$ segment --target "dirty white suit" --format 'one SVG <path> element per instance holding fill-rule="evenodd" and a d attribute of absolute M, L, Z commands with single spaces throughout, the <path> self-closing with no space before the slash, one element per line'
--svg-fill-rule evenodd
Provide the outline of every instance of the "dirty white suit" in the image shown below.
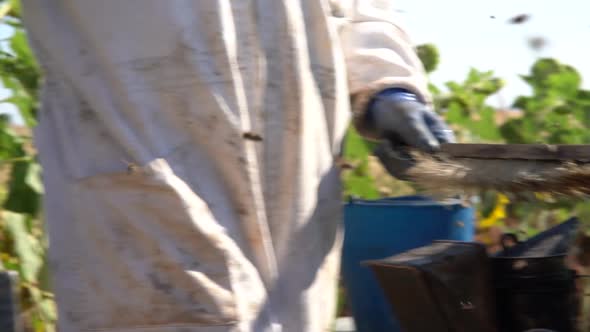
<path fill-rule="evenodd" d="M 333 319 L 339 264 L 341 209 L 339 173 L 335 164 L 351 114 L 362 114 L 371 95 L 386 87 L 404 87 L 427 99 L 423 70 L 405 33 L 397 26 L 388 0 L 23 0 L 24 13 L 28 36 L 45 73 L 39 125 L 35 133 L 42 163 L 47 194 L 44 204 L 50 239 L 50 258 L 62 332 L 104 331 L 121 332 L 329 331 Z"/>

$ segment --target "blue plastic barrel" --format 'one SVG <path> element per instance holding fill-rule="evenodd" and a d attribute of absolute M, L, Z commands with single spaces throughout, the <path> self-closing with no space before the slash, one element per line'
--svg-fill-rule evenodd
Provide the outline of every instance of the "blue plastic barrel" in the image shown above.
<path fill-rule="evenodd" d="M 357 332 L 402 332 L 398 325 L 371 269 L 361 265 L 362 261 L 385 258 L 404 251 L 429 244 L 435 240 L 448 240 L 471 241 L 474 235 L 474 217 L 473 208 L 465 207 L 458 199 L 441 203 L 419 196 L 409 196 L 376 200 L 351 200 L 345 207 L 345 235 L 342 259 L 342 275 L 348 298 L 355 322 Z"/>

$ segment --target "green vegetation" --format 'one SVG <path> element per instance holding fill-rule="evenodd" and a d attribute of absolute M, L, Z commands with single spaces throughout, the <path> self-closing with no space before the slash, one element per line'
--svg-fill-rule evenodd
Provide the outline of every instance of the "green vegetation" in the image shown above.
<path fill-rule="evenodd" d="M 43 188 L 40 177 L 41 169 L 32 146 L 31 130 L 16 130 L 7 115 L 1 115 L 0 120 L 0 171 L 2 182 L 0 189 L 0 197 L 2 204 L 2 210 L 0 216 L 0 261 L 4 269 L 18 271 L 21 283 L 21 305 L 27 331 L 42 332 L 55 331 L 56 312 L 52 294 L 49 289 L 46 262 L 46 252 L 47 242 L 40 213 Z M 0 79 L 4 87 L 11 90 L 11 95 L 0 102 L 10 104 L 15 107 L 29 129 L 35 126 L 38 103 L 37 96 L 40 80 L 39 70 L 28 45 L 26 35 L 22 25 L 19 2 L 15 0 L 0 2 L 0 13 L 3 24 L 11 26 L 14 32 L 8 39 L 4 40 L 0 54 Z"/>

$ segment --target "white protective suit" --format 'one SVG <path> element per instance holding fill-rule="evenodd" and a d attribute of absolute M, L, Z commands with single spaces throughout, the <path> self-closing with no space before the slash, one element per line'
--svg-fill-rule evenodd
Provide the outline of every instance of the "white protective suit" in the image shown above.
<path fill-rule="evenodd" d="M 390 86 L 405 87 L 428 99 L 422 68 L 405 33 L 392 20 L 394 12 L 388 0 L 23 0 L 24 16 L 30 39 L 45 74 L 39 125 L 35 132 L 46 184 L 45 211 L 50 239 L 50 258 L 62 332 L 102 331 L 123 332 L 329 331 L 335 309 L 341 235 L 341 196 L 338 170 L 335 164 L 353 107 L 361 115 L 369 98 L 377 91 Z"/>

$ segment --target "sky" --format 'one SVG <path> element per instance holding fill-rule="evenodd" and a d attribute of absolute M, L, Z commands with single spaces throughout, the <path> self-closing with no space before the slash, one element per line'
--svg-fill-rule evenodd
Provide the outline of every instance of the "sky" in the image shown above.
<path fill-rule="evenodd" d="M 492 70 L 500 77 L 506 80 L 507 84 L 498 97 L 493 98 L 490 102 L 502 107 L 509 106 L 515 96 L 528 93 L 528 88 L 517 75 L 527 73 L 537 57 L 553 57 L 578 69 L 584 80 L 584 86 L 590 89 L 590 1 L 586 0 L 440 0 L 396 0 L 395 5 L 402 21 L 416 44 L 433 43 L 438 47 L 441 57 L 438 69 L 431 75 L 431 79 L 437 86 L 449 80 L 462 81 L 471 66 L 480 70 Z M 534 52 L 527 44 L 528 38 L 543 36 L 548 42 L 547 47 L 540 52 Z M 530 14 L 529 20 L 523 24 L 515 25 L 506 23 L 509 19 L 520 14 Z"/>
<path fill-rule="evenodd" d="M 5 103 L 0 103 L 0 113 L 8 113 L 13 121 L 18 124 L 23 124 L 23 120 L 18 114 L 15 107 L 11 104 Z M 4 40 L 12 35 L 12 30 L 9 26 L 5 25 L 0 25 L 0 41 Z M 4 88 L 0 82 L 0 100 L 1 100 L 10 96 L 10 91 Z M 0 43 L 0 47 L 4 47 L 1 45 Z"/>
<path fill-rule="evenodd" d="M 526 74 L 534 61 L 539 57 L 552 57 L 577 68 L 585 79 L 584 86 L 590 89 L 590 0 L 399 0 L 392 0 L 397 9 L 398 15 L 416 44 L 433 43 L 439 48 L 441 61 L 437 70 L 431 76 L 432 82 L 439 86 L 448 81 L 462 81 L 471 67 L 481 70 L 492 70 L 507 82 L 506 87 L 496 96 L 489 101 L 499 107 L 508 107 L 515 96 L 529 93 L 528 87 L 519 79 L 518 74 Z M 541 52 L 535 52 L 528 47 L 527 39 L 532 37 L 543 37 L 549 42 Z M 523 24 L 515 25 L 506 23 L 510 18 L 522 14 L 530 14 L 530 19 Z M 11 32 L 7 27 L 0 26 L 0 39 Z M 0 104 L 0 112 L 11 112 L 11 108 Z M 0 88 L 0 97 L 8 93 Z"/>

